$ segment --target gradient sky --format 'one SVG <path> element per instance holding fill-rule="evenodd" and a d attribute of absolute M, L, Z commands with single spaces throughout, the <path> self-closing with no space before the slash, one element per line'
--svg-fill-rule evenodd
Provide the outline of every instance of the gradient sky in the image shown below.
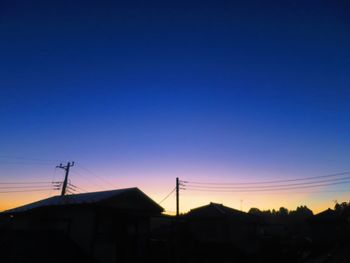
<path fill-rule="evenodd" d="M 78 165 L 72 169 L 72 182 L 90 191 L 137 186 L 157 201 L 161 200 L 174 186 L 176 175 L 184 180 L 231 182 L 293 178 L 322 175 L 350 170 L 349 160 L 350 152 L 350 4 L 345 1 L 236 1 L 1 1 L 0 9 L 0 181 L 52 180 L 63 178 L 63 171 L 53 168 L 61 161 L 74 160 Z M 220 194 L 183 191 L 181 206 L 183 211 L 213 201 L 237 208 L 242 204 L 244 211 L 254 206 L 262 209 L 284 207 L 292 208 L 304 204 L 318 211 L 334 204 L 333 199 L 348 201 L 350 196 L 345 185 L 324 189 L 320 192 L 305 191 L 271 194 Z M 26 193 L 22 194 L 0 194 L 0 210 L 46 197 L 49 193 Z M 174 211 L 174 196 L 163 203 L 167 211 Z M 49 160 L 43 162 L 12 158 L 8 156 Z"/>

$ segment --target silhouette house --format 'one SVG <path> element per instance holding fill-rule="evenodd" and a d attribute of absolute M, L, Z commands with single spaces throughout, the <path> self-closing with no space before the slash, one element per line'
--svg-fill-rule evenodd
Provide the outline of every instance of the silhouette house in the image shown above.
<path fill-rule="evenodd" d="M 318 245 L 328 246 L 333 243 L 337 241 L 342 231 L 343 231 L 341 227 L 339 215 L 335 211 L 331 209 L 327 209 L 315 215 L 308 220 L 311 230 L 312 238 L 314 242 Z"/>
<path fill-rule="evenodd" d="M 257 241 L 260 225 L 260 219 L 253 215 L 216 203 L 210 203 L 210 204 L 190 210 L 185 216 L 188 223 L 189 230 L 194 239 L 203 243 L 215 243 L 230 244 L 249 253 L 256 253 L 258 249 L 258 239 Z"/>
<path fill-rule="evenodd" d="M 115 190 L 60 196 L 56 196 L 3 212 L 1 216 L 7 216 L 11 218 L 11 227 L 12 231 L 26 231 L 62 234 L 74 242 L 83 251 L 98 262 L 135 262 L 148 257 L 147 253 L 148 239 L 150 231 L 150 217 L 163 213 L 163 208 L 156 203 L 140 190 L 137 188 L 128 188 Z"/>

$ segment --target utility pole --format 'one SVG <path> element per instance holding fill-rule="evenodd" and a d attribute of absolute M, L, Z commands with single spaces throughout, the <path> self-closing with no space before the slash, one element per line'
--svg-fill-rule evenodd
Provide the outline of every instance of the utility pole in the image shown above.
<path fill-rule="evenodd" d="M 69 161 L 66 166 L 63 166 L 62 163 L 58 166 L 56 166 L 56 168 L 60 168 L 65 170 L 66 174 L 65 172 L 65 177 L 62 187 L 61 196 L 64 196 L 65 195 L 68 181 L 68 178 L 70 167 L 73 167 L 74 166 L 74 162 L 70 163 Z"/>
<path fill-rule="evenodd" d="M 177 176 L 176 181 L 176 215 L 178 218 L 179 214 L 179 186 L 180 186 L 179 182 L 179 178 Z"/>

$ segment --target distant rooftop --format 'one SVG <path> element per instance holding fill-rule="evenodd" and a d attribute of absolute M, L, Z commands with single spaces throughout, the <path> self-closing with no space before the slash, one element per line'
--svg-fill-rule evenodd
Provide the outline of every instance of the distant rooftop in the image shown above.
<path fill-rule="evenodd" d="M 335 210 L 329 208 L 313 216 L 310 220 L 314 222 L 318 222 L 331 221 L 337 220 L 339 216 L 336 212 Z"/>
<path fill-rule="evenodd" d="M 241 211 L 222 205 L 224 204 L 214 203 L 212 202 L 207 205 L 195 208 L 190 210 L 186 215 L 187 217 L 192 218 L 200 219 L 219 218 L 231 218 L 248 221 L 256 221 L 257 217 Z"/>
<path fill-rule="evenodd" d="M 20 213 L 39 208 L 50 207 L 66 206 L 71 205 L 96 204 L 100 204 L 112 199 L 113 199 L 132 193 L 136 194 L 140 196 L 152 205 L 157 208 L 161 211 L 164 209 L 161 207 L 139 189 L 135 187 L 133 188 L 129 188 L 104 191 L 85 193 L 68 195 L 62 196 L 56 196 L 45 199 L 22 206 L 4 211 L 3 214 Z"/>

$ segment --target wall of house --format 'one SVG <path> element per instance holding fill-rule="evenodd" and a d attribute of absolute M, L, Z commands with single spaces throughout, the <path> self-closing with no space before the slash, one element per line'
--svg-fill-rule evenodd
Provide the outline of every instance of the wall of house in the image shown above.
<path fill-rule="evenodd" d="M 98 213 L 93 251 L 94 257 L 100 262 L 110 263 L 115 262 L 133 262 L 141 258 L 147 257 L 146 253 L 148 241 L 148 236 L 150 232 L 149 223 L 149 218 L 140 216 L 114 213 Z"/>
<path fill-rule="evenodd" d="M 91 254 L 91 248 L 93 243 L 94 235 L 95 215 L 93 209 L 77 209 L 66 211 L 63 215 L 64 217 L 69 219 L 70 224 L 69 229 L 68 236 L 75 242 L 85 251 L 89 254 Z"/>
<path fill-rule="evenodd" d="M 150 232 L 150 220 L 148 215 L 138 214 L 134 214 L 130 211 L 121 211 L 109 208 L 103 209 L 99 209 L 91 207 L 68 207 L 64 208 L 58 208 L 36 211 L 15 216 L 13 223 L 13 230 L 20 230 L 62 233 L 68 237 L 89 255 L 97 259 L 97 262 L 105 263 L 126 262 L 133 262 L 139 259 L 147 257 L 147 251 Z"/>
<path fill-rule="evenodd" d="M 259 249 L 258 229 L 258 225 L 257 224 L 241 222 L 231 221 L 230 224 L 230 242 L 247 253 L 252 254 L 256 253 Z"/>
<path fill-rule="evenodd" d="M 259 241 L 258 228 L 258 224 L 244 222 L 239 220 L 235 220 L 230 218 L 223 218 L 219 219 L 203 219 L 189 220 L 189 227 L 191 234 L 195 241 L 203 242 L 222 243 L 230 244 L 235 247 L 240 249 L 246 253 L 253 254 L 258 252 L 260 248 Z"/>
<path fill-rule="evenodd" d="M 192 235 L 196 240 L 206 242 L 228 242 L 230 238 L 229 225 L 229 224 L 226 220 L 216 219 L 203 219 L 201 220 L 190 220 L 189 223 L 189 227 Z"/>
<path fill-rule="evenodd" d="M 53 209 L 38 211 L 34 211 L 30 213 L 16 215 L 13 219 L 12 226 L 13 230 L 31 231 L 50 232 L 59 232 L 69 237 L 80 247 L 87 252 L 90 250 L 93 237 L 94 215 L 92 210 L 87 208 L 77 209 L 70 208 L 68 209 Z"/>

